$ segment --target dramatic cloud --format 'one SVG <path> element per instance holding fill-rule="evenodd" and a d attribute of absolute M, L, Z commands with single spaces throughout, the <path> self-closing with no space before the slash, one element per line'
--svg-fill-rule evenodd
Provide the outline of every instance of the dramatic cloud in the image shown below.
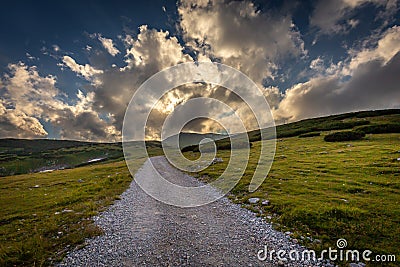
<path fill-rule="evenodd" d="M 81 88 L 74 88 L 78 83 L 62 84 L 73 87 L 63 91 L 59 86 L 55 75 L 42 76 L 36 67 L 22 63 L 10 64 L 0 79 L 0 137 L 46 137 L 49 131 L 62 138 L 92 140 L 120 140 L 123 121 L 127 105 L 135 92 L 144 81 L 157 72 L 180 63 L 197 61 L 220 62 L 240 70 L 256 83 L 269 103 L 277 122 L 297 120 L 310 117 L 363 109 L 399 107 L 400 39 L 400 28 L 392 18 L 398 10 L 398 0 L 362 0 L 318 1 L 313 9 L 308 10 L 310 25 L 294 24 L 299 18 L 289 9 L 270 8 L 266 5 L 257 6 L 250 0 L 239 1 L 219 0 L 189 0 L 177 2 L 176 33 L 143 25 L 125 29 L 118 37 L 118 48 L 113 40 L 105 37 L 100 33 L 86 34 L 91 40 L 73 40 L 77 50 L 71 50 L 65 42 L 56 41 L 63 47 L 44 42 L 42 52 L 64 70 L 69 69 L 81 80 Z M 174 88 L 158 102 L 147 124 L 148 138 L 160 138 L 160 125 L 175 108 L 193 98 L 202 97 L 213 98 L 227 104 L 243 118 L 249 129 L 256 127 L 253 114 L 237 95 L 219 86 L 196 83 Z M 365 8 L 377 11 L 370 32 L 347 39 L 344 35 L 333 36 L 333 34 L 350 32 L 355 33 L 366 25 L 362 16 L 356 15 Z M 336 49 L 322 53 L 317 46 L 304 47 L 303 34 L 306 40 L 317 38 L 345 47 L 346 52 L 338 56 Z M 222 132 L 221 125 L 210 119 L 201 118 L 190 123 L 185 129 L 206 132 Z M 221 110 L 212 105 L 207 108 L 208 116 L 225 122 L 232 119 L 232 113 L 220 114 Z M 38 64 L 38 59 L 31 54 L 24 52 L 27 62 Z M 181 115 L 190 116 L 194 108 Z M 48 64 L 47 60 L 40 59 L 40 65 Z M 75 90 L 76 94 L 67 93 Z"/>
<path fill-rule="evenodd" d="M 327 34 L 342 33 L 347 31 L 348 29 L 356 27 L 359 21 L 352 19 L 351 18 L 355 10 L 368 4 L 372 4 L 376 6 L 384 7 L 385 11 L 381 12 L 379 16 L 382 19 L 386 20 L 396 12 L 398 7 L 397 0 L 319 0 L 316 5 L 313 13 L 310 19 L 310 24 L 320 29 L 321 33 Z"/>
<path fill-rule="evenodd" d="M 378 41 L 376 47 L 372 48 L 365 48 L 360 51 L 354 50 L 349 52 L 352 56 L 351 61 L 349 65 L 349 70 L 353 70 L 357 68 L 361 64 L 366 63 L 371 60 L 380 59 L 386 63 L 390 60 L 397 54 L 400 49 L 400 26 L 395 26 L 388 29 Z"/>
<path fill-rule="evenodd" d="M 342 82 L 336 77 L 321 77 L 312 79 L 305 83 L 298 84 L 287 90 L 284 98 L 280 104 L 277 114 L 277 119 L 285 118 L 293 121 L 305 118 L 361 110 L 375 109 L 396 108 L 400 108 L 400 77 L 394 73 L 400 73 L 400 54 L 397 54 L 388 64 L 384 65 L 382 61 L 377 60 L 369 62 L 358 68 L 349 82 Z"/>
<path fill-rule="evenodd" d="M 107 52 L 113 56 L 117 56 L 116 55 L 121 52 L 115 47 L 115 46 L 112 39 L 110 39 L 103 37 L 99 34 L 98 36 L 98 40 L 102 43 L 103 47 L 107 50 Z"/>
<path fill-rule="evenodd" d="M 119 68 L 115 67 L 109 68 L 105 65 L 100 67 L 104 68 L 104 71 L 95 75 L 99 82 L 93 85 L 93 109 L 97 112 L 103 114 L 109 114 L 113 119 L 109 124 L 118 129 L 122 129 L 123 120 L 127 106 L 134 93 L 141 84 L 152 75 L 168 67 L 184 62 L 190 62 L 194 60 L 188 55 L 184 53 L 184 47 L 181 45 L 176 37 L 170 35 L 168 31 L 149 29 L 145 24 L 139 28 L 139 33 L 135 36 L 127 35 L 124 39 L 126 48 L 124 57 L 126 65 Z"/>
<path fill-rule="evenodd" d="M 94 68 L 88 64 L 82 65 L 78 64 L 72 57 L 68 56 L 64 56 L 62 60 L 62 62 L 74 72 L 80 75 L 89 81 L 94 81 L 98 85 L 99 81 L 95 76 L 102 73 L 104 72 L 102 70 L 98 70 Z"/>
<path fill-rule="evenodd" d="M 239 69 L 255 81 L 258 85 L 262 85 L 264 78 L 274 79 L 276 71 L 279 67 L 280 60 L 284 59 L 290 56 L 300 56 L 306 53 L 301 36 L 294 25 L 290 16 L 284 16 L 270 12 L 260 12 L 251 1 L 180 1 L 178 9 L 181 18 L 179 23 L 186 45 L 195 51 L 199 59 L 207 58 L 218 59 L 223 63 Z"/>
<path fill-rule="evenodd" d="M 278 107 L 283 97 L 283 95 L 279 89 L 278 87 L 273 87 L 271 86 L 264 89 L 264 96 L 266 99 L 271 109 L 274 110 Z"/>
<path fill-rule="evenodd" d="M 339 66 L 337 71 L 332 75 L 312 77 L 308 82 L 298 84 L 287 90 L 276 112 L 278 119 L 286 118 L 284 119 L 296 120 L 311 117 L 351 111 L 370 109 L 375 109 L 396 108 L 400 107 L 400 76 L 396 74 L 400 73 L 400 34 L 399 27 L 395 26 L 385 32 L 377 43 L 376 47 L 362 50 L 357 52 L 353 51 L 347 65 Z M 348 75 L 351 74 L 350 80 L 343 80 L 344 75 Z"/>
<path fill-rule="evenodd" d="M 69 104 L 65 99 L 65 95 L 60 92 L 56 85 L 56 77 L 50 75 L 45 77 L 41 76 L 38 72 L 36 67 L 29 67 L 22 63 L 8 65 L 9 73 L 4 75 L 1 79 L 0 90 L 1 99 L 0 106 L 0 111 L 1 117 L 0 122 L 2 126 L 0 132 L 3 137 L 45 137 L 47 133 L 43 126 L 42 122 L 50 122 L 55 128 L 60 129 L 60 138 L 87 140 L 114 140 L 121 134 L 114 127 L 107 124 L 104 120 L 100 119 L 99 114 L 92 109 L 93 93 L 89 93 L 86 95 L 79 91 L 76 97 L 78 99 Z"/>
<path fill-rule="evenodd" d="M 140 68 L 145 69 L 143 68 L 151 69 L 155 72 L 176 64 L 184 62 L 192 61 L 192 58 L 188 55 L 183 53 L 184 48 L 179 43 L 177 38 L 170 35 L 168 31 L 158 31 L 154 29 L 148 29 L 147 25 L 142 25 L 139 29 L 139 33 L 136 39 L 129 35 L 124 39 L 128 48 L 127 48 L 125 57 L 127 65 L 124 69 Z"/>
<path fill-rule="evenodd" d="M 0 131 L 0 136 L 3 137 L 26 138 L 42 137 L 46 137 L 47 133 L 38 119 L 29 116 L 21 111 L 14 108 L 7 108 L 1 99 L 0 106 L 0 122 L 1 126 Z"/>
<path fill-rule="evenodd" d="M 315 58 L 317 59 L 312 60 L 310 64 L 310 68 L 317 71 L 323 71 L 324 67 L 325 68 L 323 59 L 319 57 Z"/>

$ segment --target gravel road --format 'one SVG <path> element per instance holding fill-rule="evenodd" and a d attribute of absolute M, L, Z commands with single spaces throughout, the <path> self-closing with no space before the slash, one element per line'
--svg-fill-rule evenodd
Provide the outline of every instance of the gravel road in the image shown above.
<path fill-rule="evenodd" d="M 318 262 L 297 262 L 274 259 L 270 260 L 260 261 L 257 256 L 258 251 L 266 245 L 269 251 L 283 249 L 288 252 L 292 249 L 297 249 L 300 253 L 305 249 L 294 242 L 286 234 L 273 230 L 270 225 L 250 211 L 230 202 L 227 198 L 223 198 L 211 204 L 194 208 L 180 208 L 162 203 L 147 195 L 136 183 L 132 182 L 130 186 L 121 196 L 121 200 L 116 201 L 109 209 L 94 218 L 96 224 L 104 230 L 105 234 L 89 240 L 84 248 L 70 252 L 59 266 L 294 266 L 334 266 L 328 263 Z M 135 175 L 147 177 L 153 175 L 150 165 L 150 161 L 163 173 L 169 175 L 168 180 L 179 182 L 186 185 L 199 186 L 200 184 L 196 179 L 170 166 L 164 157 L 154 157 L 148 160 Z"/>

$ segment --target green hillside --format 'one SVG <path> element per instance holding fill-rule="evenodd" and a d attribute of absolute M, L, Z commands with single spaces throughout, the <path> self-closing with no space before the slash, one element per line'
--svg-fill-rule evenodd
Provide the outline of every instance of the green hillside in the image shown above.
<path fill-rule="evenodd" d="M 290 231 L 292 236 L 301 243 L 317 250 L 327 249 L 329 246 L 335 248 L 337 239 L 344 238 L 348 241 L 348 248 L 362 250 L 370 249 L 375 254 L 396 255 L 396 259 L 400 259 L 400 132 L 397 127 L 400 122 L 400 110 L 381 111 L 351 113 L 302 121 L 277 127 L 278 137 L 275 158 L 267 178 L 257 191 L 249 194 L 248 187 L 259 159 L 260 147 L 264 141 L 254 141 L 250 153 L 251 157 L 244 175 L 229 196 L 232 200 L 252 210 L 283 231 Z M 214 164 L 194 175 L 207 182 L 219 178 L 229 162 L 230 151 L 224 149 L 226 140 L 219 140 L 217 156 L 222 158 L 224 162 Z M 367 131 L 360 140 L 328 142 L 323 139 L 334 132 L 353 132 Z M 187 158 L 199 158 L 196 146 L 193 151 L 188 151 L 184 153 Z M 254 197 L 261 199 L 257 204 L 249 204 L 248 199 Z M 259 132 L 249 132 L 249 136 L 255 140 Z M 269 200 L 268 205 L 261 205 L 263 200 Z"/>
<path fill-rule="evenodd" d="M 40 172 L 45 172 L 55 170 L 72 168 L 100 162 L 120 161 L 124 159 L 121 143 L 104 143 L 84 142 L 64 140 L 55 140 L 35 139 L 31 140 L 25 139 L 0 139 L 0 176 L 16 175 L 20 174 Z M 161 143 L 157 141 L 147 141 L 146 146 L 151 149 L 154 148 L 161 148 Z M 136 145 L 134 141 L 131 145 Z"/>
<path fill-rule="evenodd" d="M 371 131 L 378 133 L 400 133 L 400 109 L 387 109 L 389 110 L 366 111 L 354 112 L 317 118 L 307 119 L 291 123 L 276 126 L 275 133 L 271 128 L 261 130 L 263 134 L 263 140 L 271 139 L 274 135 L 278 138 L 292 137 L 296 136 L 301 137 L 306 137 L 310 135 L 315 136 L 327 131 L 353 130 L 360 131 L 364 131 L 367 133 L 372 133 Z M 254 130 L 247 133 L 250 142 L 261 141 L 261 135 L 260 130 Z M 229 137 L 216 141 L 217 149 L 230 149 L 230 144 Z M 192 145 L 183 148 L 182 151 L 198 151 L 198 144 Z M 244 140 L 243 134 L 240 134 L 235 137 L 239 140 Z"/>
<path fill-rule="evenodd" d="M 226 137 L 226 135 L 217 134 L 209 133 L 202 134 L 198 133 L 181 132 L 179 135 L 179 147 L 182 148 L 193 145 L 197 144 L 202 140 L 205 138 L 209 138 L 213 140 L 218 140 L 222 139 Z M 164 144 L 167 145 L 171 144 L 172 147 L 175 144 L 172 144 L 174 137 L 169 137 L 163 141 Z"/>
<path fill-rule="evenodd" d="M 267 178 L 257 191 L 249 194 L 248 186 L 257 163 L 262 142 L 257 131 L 248 133 L 252 143 L 249 162 L 243 177 L 229 195 L 232 200 L 257 213 L 282 231 L 287 231 L 302 244 L 318 250 L 334 247 L 337 238 L 346 238 L 349 248 L 362 250 L 368 249 L 377 254 L 394 254 L 400 260 L 400 135 L 397 131 L 400 120 L 400 109 L 351 113 L 307 120 L 283 125 L 277 127 L 278 138 L 274 162 Z M 27 174 L 0 177 L 0 266 L 31 266 L 52 265 L 69 250 L 83 243 L 84 239 L 102 233 L 92 224 L 91 217 L 111 204 L 129 185 L 132 179 L 123 159 L 121 143 L 106 144 L 69 141 L 39 140 L 9 140 L 1 140 L 0 167 L 4 170 Z M 226 140 L 217 140 L 219 149 L 216 155 L 224 160 L 192 175 L 207 182 L 217 178 L 228 164 L 230 154 Z M 362 131 L 366 134 L 361 140 L 328 142 L 323 139 L 330 134 L 344 131 Z M 28 173 L 40 166 L 49 168 L 66 164 L 70 169 L 41 173 Z M 146 142 L 150 155 L 162 155 L 160 142 Z M 200 153 L 188 150 L 184 155 L 189 158 L 197 158 Z M 104 161 L 94 162 L 90 166 L 75 167 L 87 164 L 89 160 L 103 157 Z M 252 196 L 261 200 L 254 205 L 247 202 Z M 140 157 L 136 162 L 136 168 L 140 167 L 145 159 Z M 269 205 L 261 205 L 262 200 L 269 200 Z"/>

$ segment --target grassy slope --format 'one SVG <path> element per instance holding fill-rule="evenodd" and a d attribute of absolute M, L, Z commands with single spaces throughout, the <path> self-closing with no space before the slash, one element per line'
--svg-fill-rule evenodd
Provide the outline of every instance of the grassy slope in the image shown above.
<path fill-rule="evenodd" d="M 122 143 L 93 143 L 73 141 L 53 140 L 48 140 L 0 139 L 0 176 L 4 176 L 21 174 L 38 172 L 42 170 L 50 169 L 71 168 L 83 165 L 92 159 L 101 158 L 108 162 L 113 161 L 123 160 Z M 161 147 L 160 142 L 154 141 L 147 141 L 147 147 L 151 150 L 157 149 Z"/>
<path fill-rule="evenodd" d="M 124 161 L 111 163 L 101 164 L 66 170 L 55 171 L 51 173 L 45 173 L 27 174 L 0 178 L 0 266 L 12 266 L 16 265 L 35 266 L 47 265 L 61 258 L 66 251 L 83 242 L 85 238 L 100 234 L 100 230 L 93 225 L 90 218 L 110 204 L 128 187 L 132 179 Z M 138 158 L 136 167 L 140 167 L 144 160 Z"/>
<path fill-rule="evenodd" d="M 306 138 L 293 137 L 280 139 L 277 143 L 276 156 L 269 174 L 266 180 L 256 192 L 249 194 L 247 188 L 258 160 L 260 142 L 255 142 L 252 148 L 250 161 L 244 176 L 239 183 L 233 190 L 230 197 L 235 201 L 257 212 L 262 216 L 272 216 L 272 220 L 278 228 L 292 230 L 294 237 L 311 236 L 322 241 L 321 243 L 311 242 L 305 238 L 304 243 L 316 249 L 321 249 L 329 246 L 336 247 L 335 243 L 338 238 L 346 238 L 349 243 L 349 248 L 358 249 L 369 249 L 376 253 L 387 253 L 396 254 L 400 259 L 400 161 L 396 161 L 400 156 L 400 134 L 367 135 L 365 139 L 360 141 L 346 142 L 328 143 L 323 141 L 324 132 L 321 136 Z M 217 178 L 225 167 L 229 159 L 229 151 L 221 150 L 217 155 L 225 159 L 224 163 L 213 165 L 198 174 L 207 180 Z M 257 197 L 270 200 L 271 205 L 267 206 L 246 204 L 249 197 Z"/>
<path fill-rule="evenodd" d="M 365 125 L 373 125 L 389 123 L 393 123 L 400 124 L 400 109 L 387 109 L 389 110 L 368 111 L 354 112 L 317 118 L 307 119 L 291 123 L 276 126 L 276 138 L 281 138 L 297 136 L 308 133 L 335 130 L 353 129 Z M 250 141 L 251 142 L 261 141 L 261 137 L 260 130 L 255 130 L 247 133 Z M 229 138 L 227 138 L 216 141 L 217 148 L 226 149 L 230 143 Z M 274 136 L 272 133 L 271 129 L 263 129 L 263 140 L 270 139 Z M 196 145 L 184 147 L 182 151 L 195 151 L 199 147 Z M 240 134 L 237 138 L 240 139 L 244 137 Z"/>
<path fill-rule="evenodd" d="M 309 235 L 322 240 L 321 244 L 315 242 L 307 244 L 316 248 L 331 245 L 340 237 L 348 238 L 350 248 L 368 248 L 377 253 L 396 253 L 399 259 L 399 233 L 399 176 L 400 162 L 395 160 L 400 156 L 400 134 L 368 135 L 365 140 L 351 142 L 352 146 L 347 146 L 348 142 L 330 143 L 323 142 L 323 136 L 328 132 L 322 132 L 322 136 L 303 138 L 294 137 L 281 139 L 277 145 L 276 157 L 270 174 L 259 190 L 251 194 L 247 193 L 247 185 L 256 164 L 260 142 L 253 142 L 252 157 L 244 177 L 234 189 L 231 196 L 234 200 L 264 216 L 272 215 L 272 221 L 282 229 L 291 229 L 296 237 Z M 129 184 L 132 178 L 123 162 L 114 162 L 49 173 L 41 173 L 12 176 L 0 178 L 0 266 L 48 264 L 61 257 L 65 251 L 83 242 L 84 238 L 99 234 L 99 229 L 93 226 L 89 218 L 110 204 Z M 27 157 L 15 159 L 14 166 L 26 162 L 33 162 L 33 155 L 47 155 L 54 160 L 58 153 L 69 161 L 76 156 L 79 162 L 98 156 L 91 152 L 107 153 L 114 144 L 99 144 L 99 146 L 55 147 L 46 143 L 47 151 L 36 150 L 29 153 L 10 151 L 18 157 Z M 335 121 L 349 122 L 367 119 L 372 124 L 391 122 L 400 122 L 400 115 L 392 114 L 378 117 L 376 113 L 344 114 L 322 119 L 309 120 L 278 127 L 278 133 L 302 132 L 313 131 L 313 124 L 328 125 Z M 214 165 L 199 174 L 212 178 L 218 176 L 227 162 L 229 151 L 220 150 L 218 155 L 226 158 L 225 162 Z M 253 196 L 269 199 L 271 206 L 247 205 L 247 199 Z M 150 155 L 160 155 L 159 143 L 149 143 Z M 257 133 L 249 133 L 250 137 L 256 137 Z M 136 166 L 140 166 L 143 160 L 139 159 Z M 74 211 L 62 213 L 65 209 Z M 10 150 L 19 148 L 14 146 Z M 7 156 L 3 152 L 0 156 Z"/>
<path fill-rule="evenodd" d="M 86 162 L 91 159 L 100 158 L 114 159 L 123 157 L 121 146 L 114 144 L 91 144 L 89 145 L 82 145 L 75 147 L 68 147 L 48 150 L 30 153 L 25 153 L 15 152 L 16 148 L 10 148 L 6 150 L 4 147 L 0 149 L 3 153 L 0 154 L 0 164 L 1 162 L 0 175 L 3 176 L 36 172 L 46 169 L 58 168 L 63 167 L 67 169 Z"/>
<path fill-rule="evenodd" d="M 205 133 L 207 134 L 190 133 L 186 133 L 184 132 L 179 134 L 179 142 L 180 148 L 182 148 L 190 145 L 197 144 L 203 139 L 205 138 L 209 138 L 215 140 L 221 139 L 225 137 L 224 135 L 219 134 Z M 169 139 L 167 139 L 163 142 L 165 143 L 166 141 L 168 144 Z"/>
<path fill-rule="evenodd" d="M 62 140 L 40 139 L 23 139 L 5 138 L 0 140 L 0 148 L 11 149 L 18 148 L 18 151 L 22 152 L 31 153 L 40 152 L 62 148 L 76 147 L 88 145 L 93 144 L 89 142 L 85 142 L 70 140 Z"/>

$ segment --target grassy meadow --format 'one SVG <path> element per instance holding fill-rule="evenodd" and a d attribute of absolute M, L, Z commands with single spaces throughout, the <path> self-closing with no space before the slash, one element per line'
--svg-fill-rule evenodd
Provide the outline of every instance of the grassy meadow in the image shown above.
<path fill-rule="evenodd" d="M 101 234 L 101 230 L 93 224 L 91 217 L 97 214 L 118 199 L 120 194 L 131 184 L 132 177 L 128 170 L 124 161 L 116 161 L 116 162 L 100 163 L 87 166 L 44 173 L 25 174 L 5 177 L 0 178 L 0 266 L 47 266 L 61 259 L 67 251 L 83 244 L 85 239 Z M 145 159 L 141 158 L 134 161 L 133 167 L 138 168 L 142 165 Z M 152 149 L 152 155 L 159 155 L 162 151 L 158 149 Z"/>
<path fill-rule="evenodd" d="M 0 139 L 0 176 L 6 176 L 30 173 L 44 172 L 54 170 L 74 168 L 92 164 L 91 160 L 96 160 L 107 163 L 125 160 L 124 159 L 123 151 L 121 142 L 117 143 L 97 143 L 63 140 L 58 140 L 36 139 L 32 140 L 24 139 Z M 146 145 L 150 157 L 153 153 L 160 154 L 161 143 L 158 141 L 146 141 Z M 137 146 L 137 143 L 133 142 L 129 145 Z"/>
<path fill-rule="evenodd" d="M 232 200 L 257 213 L 282 231 L 290 231 L 293 238 L 312 249 L 321 250 L 330 247 L 335 248 L 337 239 L 344 238 L 348 241 L 348 248 L 362 250 L 368 249 L 377 254 L 394 254 L 400 261 L 400 134 L 398 130 L 400 123 L 400 110 L 387 110 L 344 114 L 302 121 L 278 126 L 275 158 L 268 176 L 256 192 L 249 193 L 248 186 L 259 158 L 260 148 L 264 141 L 260 140 L 260 131 L 248 132 L 249 137 L 252 142 L 249 162 L 243 177 L 228 195 Z M 71 141 L 37 140 L 0 140 L 0 177 L 0 200 L 0 266 L 47 266 L 59 261 L 67 251 L 83 245 L 86 238 L 102 234 L 99 230 L 90 219 L 115 201 L 131 182 L 132 178 L 123 159 L 121 143 L 100 144 Z M 218 149 L 217 156 L 225 161 L 211 165 L 203 171 L 191 173 L 205 182 L 214 180 L 223 172 L 229 161 L 229 144 L 224 139 L 216 141 Z M 338 131 L 358 131 L 365 128 L 369 132 L 360 141 L 325 142 L 323 137 Z M 161 155 L 160 141 L 146 142 L 150 156 Z M 198 146 L 191 146 L 183 149 L 185 157 L 193 159 L 199 157 Z M 40 173 L 41 168 L 54 168 L 67 164 L 67 169 Z M 136 169 L 140 167 L 145 159 L 140 157 L 134 161 Z M 89 160 L 95 158 L 106 158 L 101 162 L 87 165 Z M 250 197 L 258 197 L 261 201 L 253 205 L 248 202 Z M 269 205 L 261 205 L 262 200 L 269 200 Z"/>
<path fill-rule="evenodd" d="M 239 203 L 264 217 L 282 231 L 290 231 L 292 236 L 301 243 L 317 250 L 321 250 L 330 246 L 336 248 L 336 239 L 345 238 L 348 242 L 348 248 L 361 250 L 368 249 L 377 254 L 393 254 L 400 260 L 400 159 L 400 134 L 369 134 L 362 140 L 347 142 L 324 142 L 323 137 L 329 132 L 324 132 L 319 136 L 303 138 L 295 137 L 277 139 L 276 156 L 267 178 L 257 191 L 249 193 L 248 188 L 253 172 L 258 161 L 259 149 L 263 141 L 253 143 L 249 163 L 244 175 L 229 196 L 234 202 Z M 217 156 L 223 158 L 225 162 L 215 164 L 196 174 L 201 180 L 208 181 L 215 179 L 223 172 L 229 160 L 230 152 L 226 150 L 219 150 Z M 252 197 L 270 200 L 270 205 L 249 204 L 247 200 Z M 184 154 L 189 158 L 199 157 L 197 153 L 189 152 Z"/>
<path fill-rule="evenodd" d="M 107 144 L 72 141 L 48 140 L 32 140 L 4 139 L 0 141 L 0 176 L 5 176 L 39 172 L 42 171 L 57 169 L 73 168 L 84 164 L 93 159 L 101 159 L 105 161 L 123 159 L 122 148 L 121 143 L 111 143 Z"/>

